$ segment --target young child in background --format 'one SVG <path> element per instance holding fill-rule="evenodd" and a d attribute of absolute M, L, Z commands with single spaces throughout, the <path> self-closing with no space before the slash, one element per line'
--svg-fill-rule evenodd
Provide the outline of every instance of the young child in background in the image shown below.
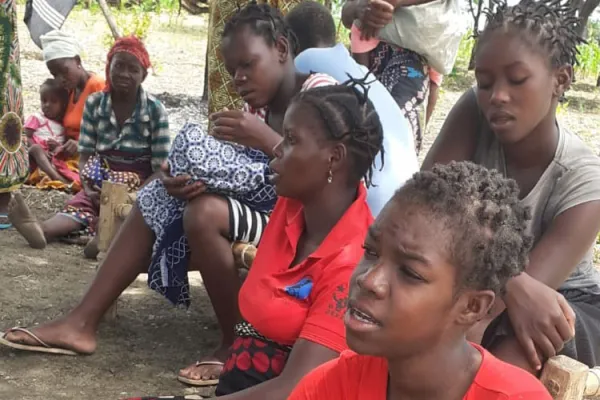
<path fill-rule="evenodd" d="M 38 168 L 49 176 L 52 180 L 67 181 L 53 165 L 51 160 L 54 155 L 60 152 L 61 147 L 65 142 L 65 137 L 64 128 L 62 122 L 67 106 L 69 95 L 68 91 L 55 79 L 47 79 L 40 87 L 40 91 L 41 113 L 36 113 L 30 116 L 26 121 L 24 126 L 24 130 L 28 140 L 29 147 L 30 169 L 33 171 Z"/>
<path fill-rule="evenodd" d="M 100 206 L 100 186 L 105 180 L 127 184 L 132 191 L 136 189 L 155 172 L 159 170 L 167 157 L 170 144 L 170 137 L 167 114 L 161 102 L 143 89 L 142 84 L 146 77 L 150 62 L 148 53 L 142 42 L 137 37 L 125 37 L 117 40 L 108 54 L 106 68 L 106 86 L 105 91 L 91 94 L 88 98 L 84 109 L 78 148 L 80 156 L 79 167 L 83 189 L 69 200 L 62 211 L 48 220 L 40 223 L 33 216 L 20 195 L 16 194 L 11 201 L 9 216 L 13 224 L 33 248 L 44 248 L 49 241 L 61 238 L 94 234 Z"/>

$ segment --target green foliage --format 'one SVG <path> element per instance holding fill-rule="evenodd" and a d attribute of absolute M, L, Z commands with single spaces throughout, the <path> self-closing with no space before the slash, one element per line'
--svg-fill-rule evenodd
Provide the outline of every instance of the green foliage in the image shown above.
<path fill-rule="evenodd" d="M 578 77 L 595 78 L 600 75 L 600 44 L 596 41 L 595 41 L 579 46 L 579 51 L 580 53 L 578 57 L 579 64 L 576 68 L 576 73 Z"/>
<path fill-rule="evenodd" d="M 142 6 L 134 6 L 128 10 L 115 13 L 115 21 L 120 32 L 123 36 L 134 35 L 143 40 L 147 38 L 149 32 L 151 27 L 154 14 L 144 10 Z M 112 34 L 108 33 L 103 37 L 103 43 L 107 49 L 113 45 L 114 41 Z"/>

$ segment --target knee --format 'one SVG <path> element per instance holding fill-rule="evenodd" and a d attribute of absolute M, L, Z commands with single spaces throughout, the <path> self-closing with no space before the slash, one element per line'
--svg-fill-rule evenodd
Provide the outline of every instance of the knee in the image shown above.
<path fill-rule="evenodd" d="M 29 154 L 34 156 L 38 156 L 42 154 L 44 154 L 44 149 L 38 144 L 34 144 L 29 147 Z"/>
<path fill-rule="evenodd" d="M 229 214 L 226 200 L 220 196 L 212 195 L 203 195 L 189 202 L 185 208 L 183 218 L 184 230 L 188 239 L 195 237 L 226 233 L 228 229 Z"/>

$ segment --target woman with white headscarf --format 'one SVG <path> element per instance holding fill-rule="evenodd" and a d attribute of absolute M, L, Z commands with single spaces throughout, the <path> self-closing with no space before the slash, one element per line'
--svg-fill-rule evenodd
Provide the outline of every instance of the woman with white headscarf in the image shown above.
<path fill-rule="evenodd" d="M 69 100 L 63 122 L 67 139 L 57 156 L 53 157 L 52 163 L 59 173 L 71 182 L 67 184 L 61 181 L 53 181 L 39 170 L 34 171 L 30 178 L 31 183 L 42 189 L 53 188 L 65 189 L 69 188 L 74 191 L 79 191 L 81 188 L 79 172 L 77 144 L 79 139 L 80 126 L 87 97 L 91 94 L 103 90 L 105 85 L 104 79 L 87 71 L 82 65 L 80 54 L 81 49 L 76 39 L 67 33 L 55 30 L 41 37 L 44 60 L 50 72 L 70 93 Z"/>

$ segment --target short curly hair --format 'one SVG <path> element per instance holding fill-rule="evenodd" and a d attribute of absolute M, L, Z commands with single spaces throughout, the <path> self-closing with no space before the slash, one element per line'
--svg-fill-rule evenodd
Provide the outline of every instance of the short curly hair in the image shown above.
<path fill-rule="evenodd" d="M 508 280 L 524 271 L 528 261 L 528 256 L 532 243 L 532 237 L 526 233 L 531 211 L 519 202 L 519 188 L 514 180 L 505 178 L 498 172 L 470 162 L 452 162 L 446 165 L 435 165 L 431 171 L 419 171 L 394 195 L 393 200 L 424 208 L 431 217 L 441 222 L 449 236 L 445 247 L 452 263 L 458 268 L 457 281 L 458 290 L 465 288 L 480 290 L 491 290 L 498 294 L 502 293 Z"/>

